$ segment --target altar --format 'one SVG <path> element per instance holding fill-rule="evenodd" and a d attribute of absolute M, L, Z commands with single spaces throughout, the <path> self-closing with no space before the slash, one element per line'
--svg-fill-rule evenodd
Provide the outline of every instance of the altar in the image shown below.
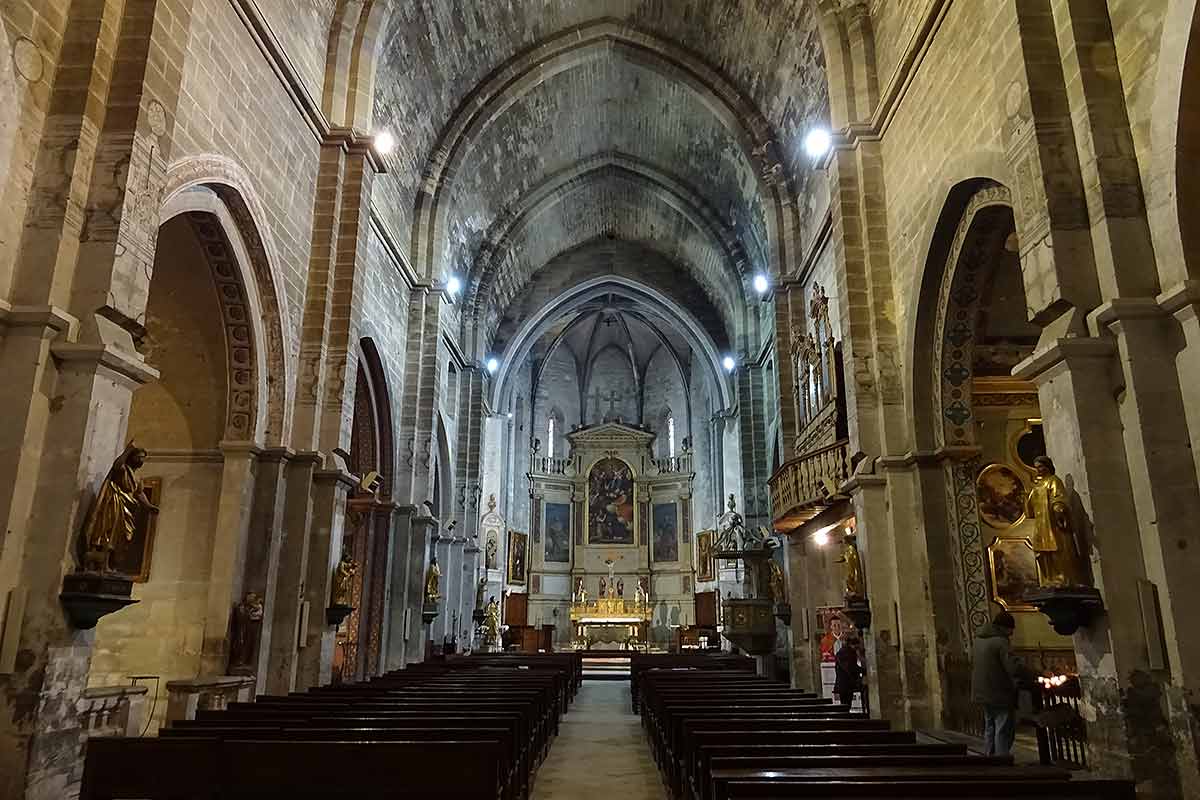
<path fill-rule="evenodd" d="M 590 649 L 596 644 L 617 644 L 629 649 L 644 649 L 648 647 L 648 634 L 652 611 L 650 604 L 642 600 L 628 601 L 618 598 L 601 598 L 592 602 L 578 600 L 572 603 L 570 613 L 575 633 L 575 646 L 580 649 Z"/>

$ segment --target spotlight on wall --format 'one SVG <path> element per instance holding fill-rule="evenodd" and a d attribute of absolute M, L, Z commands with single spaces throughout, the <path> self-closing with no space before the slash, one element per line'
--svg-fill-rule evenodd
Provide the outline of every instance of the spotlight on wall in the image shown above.
<path fill-rule="evenodd" d="M 769 280 L 765 274 L 759 273 L 753 279 L 753 288 L 760 296 L 765 295 L 770 287 Z"/>
<path fill-rule="evenodd" d="M 500 365 L 499 361 L 494 357 L 490 357 L 486 363 L 486 367 L 489 373 L 495 373 L 498 369 Z"/>
<path fill-rule="evenodd" d="M 375 150 L 381 155 L 388 155 L 394 150 L 396 142 L 394 137 L 389 131 L 380 131 L 375 136 L 373 142 Z"/>
<path fill-rule="evenodd" d="M 804 149 L 808 156 L 813 159 L 819 159 L 824 157 L 828 153 L 832 146 L 832 137 L 829 131 L 824 128 L 815 128 L 808 133 L 804 141 Z"/>
<path fill-rule="evenodd" d="M 511 420 L 512 419 L 514 418 L 514 413 L 512 412 L 508 412 L 507 414 L 507 418 Z"/>
<path fill-rule="evenodd" d="M 446 285 L 447 291 L 451 294 L 456 294 L 461 290 L 462 286 L 460 278 L 455 275 L 451 275 L 447 278 Z"/>
<path fill-rule="evenodd" d="M 732 372 L 736 367 L 736 363 L 733 357 L 728 355 L 724 357 L 722 362 L 723 366 L 727 372 Z"/>
<path fill-rule="evenodd" d="M 829 543 L 830 539 L 829 534 L 838 525 L 834 524 L 822 528 L 816 531 L 812 536 L 814 544 L 819 547 L 824 547 Z"/>

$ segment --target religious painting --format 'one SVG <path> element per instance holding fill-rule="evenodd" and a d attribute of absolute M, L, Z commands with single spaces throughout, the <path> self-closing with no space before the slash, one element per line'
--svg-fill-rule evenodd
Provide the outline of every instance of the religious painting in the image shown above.
<path fill-rule="evenodd" d="M 1004 609 L 1010 611 L 1034 611 L 1034 607 L 1025 600 L 1027 594 L 1039 588 L 1036 554 L 1028 538 L 1022 537 L 997 537 L 988 547 L 988 552 L 992 591 L 992 599 Z"/>
<path fill-rule="evenodd" d="M 510 530 L 508 542 L 508 583 L 522 585 L 526 583 L 527 569 L 527 543 L 528 537 L 526 533 Z"/>
<path fill-rule="evenodd" d="M 158 513 L 139 503 L 134 513 L 134 526 L 132 538 L 127 540 L 123 537 L 118 537 L 112 557 L 112 566 L 115 571 L 129 576 L 134 582 L 145 583 L 149 579 Z M 143 483 L 147 498 L 155 508 L 161 508 L 162 486 L 162 478 L 144 478 Z"/>
<path fill-rule="evenodd" d="M 1027 491 L 1023 480 L 1012 468 L 1004 464 L 991 464 L 981 471 L 976 482 L 979 515 L 981 520 L 991 527 L 1002 530 L 1012 527 L 1024 518 L 1024 507 Z"/>
<path fill-rule="evenodd" d="M 588 544 L 634 545 L 634 486 L 632 470 L 624 461 L 614 458 L 607 458 L 599 461 L 592 467 L 588 481 L 589 501 L 589 519 Z"/>
<path fill-rule="evenodd" d="M 653 504 L 652 516 L 653 531 L 652 536 L 652 553 L 654 562 L 676 562 L 679 558 L 679 547 L 676 504 L 673 502 Z"/>
<path fill-rule="evenodd" d="M 715 561 L 712 554 L 715 535 L 715 531 L 708 530 L 697 533 L 698 560 L 696 565 L 697 581 L 711 581 L 715 579 Z"/>
<path fill-rule="evenodd" d="M 569 503 L 546 502 L 545 507 L 545 545 L 544 558 L 547 563 L 570 563 L 570 524 L 571 508 Z"/>

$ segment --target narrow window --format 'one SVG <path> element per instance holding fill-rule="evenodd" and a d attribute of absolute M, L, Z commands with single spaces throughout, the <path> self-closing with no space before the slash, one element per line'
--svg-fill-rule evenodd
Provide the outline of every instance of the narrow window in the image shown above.
<path fill-rule="evenodd" d="M 552 416 L 548 422 L 548 443 L 547 458 L 554 458 L 555 448 L 555 420 Z"/>
<path fill-rule="evenodd" d="M 669 416 L 667 420 L 668 448 L 668 454 L 670 457 L 674 457 L 676 453 L 675 424 L 673 416 Z"/>

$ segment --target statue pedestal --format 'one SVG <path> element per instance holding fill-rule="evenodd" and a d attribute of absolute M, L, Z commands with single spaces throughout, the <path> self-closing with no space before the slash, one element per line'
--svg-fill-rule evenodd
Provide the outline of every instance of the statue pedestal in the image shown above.
<path fill-rule="evenodd" d="M 774 616 L 783 624 L 790 627 L 792 612 L 790 604 L 782 603 L 777 603 L 774 608 Z"/>
<path fill-rule="evenodd" d="M 326 615 L 328 624 L 336 628 L 354 611 L 354 607 L 348 605 L 338 604 L 334 604 L 326 609 Z"/>
<path fill-rule="evenodd" d="M 857 629 L 864 632 L 870 628 L 872 620 L 872 612 L 868 601 L 864 599 L 860 600 L 857 599 L 853 600 L 847 599 L 845 605 L 843 613 L 847 618 L 851 620 Z"/>
<path fill-rule="evenodd" d="M 93 629 L 102 616 L 118 611 L 139 601 L 131 598 L 133 581 L 130 577 L 116 573 L 78 572 L 64 576 L 63 589 L 59 597 L 73 627 L 83 630 Z"/>
<path fill-rule="evenodd" d="M 1069 636 L 1074 634 L 1079 628 L 1088 626 L 1094 618 L 1104 611 L 1104 605 L 1099 591 L 1090 587 L 1065 587 L 1061 588 L 1045 588 L 1026 594 L 1024 599 L 1048 617 L 1055 631 L 1062 635 Z"/>
<path fill-rule="evenodd" d="M 774 652 L 776 636 L 776 625 L 773 602 L 768 599 L 751 598 L 753 599 L 729 599 L 724 602 L 724 623 L 722 635 L 735 645 L 751 655 L 764 655 Z"/>

